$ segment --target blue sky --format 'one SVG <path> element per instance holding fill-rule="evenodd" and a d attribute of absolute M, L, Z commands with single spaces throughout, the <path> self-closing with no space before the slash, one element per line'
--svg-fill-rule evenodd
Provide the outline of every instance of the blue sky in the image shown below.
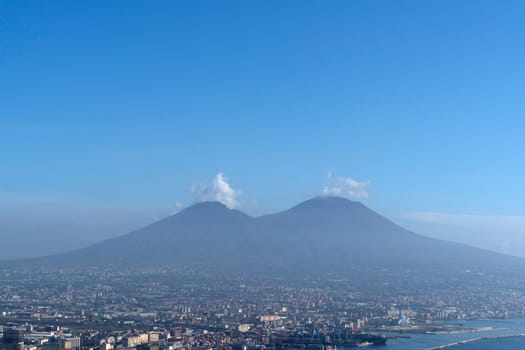
<path fill-rule="evenodd" d="M 212 179 L 222 172 L 240 208 L 254 215 L 280 210 L 342 184 L 350 177 L 366 192 L 349 195 L 407 227 L 423 233 L 520 255 L 525 249 L 525 195 L 523 151 L 525 147 L 525 3 L 517 1 L 262 1 L 25 1 L 0 1 L 0 235 L 13 237 L 30 231 L 36 242 L 54 241 L 45 251 L 59 250 L 121 233 L 204 198 L 213 198 Z M 34 218 L 32 230 L 27 229 L 28 216 Z"/>

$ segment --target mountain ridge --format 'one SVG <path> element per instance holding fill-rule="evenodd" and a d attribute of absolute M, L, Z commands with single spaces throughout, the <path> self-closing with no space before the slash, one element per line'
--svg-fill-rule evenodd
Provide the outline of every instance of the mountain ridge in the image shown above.
<path fill-rule="evenodd" d="M 452 242 L 443 241 L 423 236 L 405 229 L 359 202 L 339 197 L 320 196 L 307 200 L 281 212 L 257 217 L 253 217 L 239 210 L 229 208 L 218 202 L 201 202 L 184 209 L 175 214 L 124 235 L 106 240 L 81 249 L 45 257 L 21 260 L 21 263 L 37 263 L 43 265 L 95 266 L 121 264 L 130 266 L 153 265 L 186 265 L 199 264 L 235 270 L 241 268 L 255 271 L 261 267 L 276 267 L 297 270 L 328 271 L 359 267 L 377 267 L 422 268 L 426 266 L 435 266 L 452 269 L 492 268 L 500 265 L 510 269 L 515 265 L 525 265 L 525 260 Z"/>

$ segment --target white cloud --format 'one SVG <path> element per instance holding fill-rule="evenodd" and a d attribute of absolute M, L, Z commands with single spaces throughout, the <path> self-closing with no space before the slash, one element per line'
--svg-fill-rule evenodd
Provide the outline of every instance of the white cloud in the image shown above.
<path fill-rule="evenodd" d="M 184 203 L 180 202 L 176 202 L 174 206 L 175 207 L 170 208 L 169 212 L 168 213 L 169 216 L 174 215 L 178 213 L 182 210 L 186 208 L 186 206 Z"/>
<path fill-rule="evenodd" d="M 222 203 L 230 208 L 238 208 L 240 204 L 237 198 L 243 193 L 238 190 L 233 189 L 229 183 L 227 179 L 221 171 L 212 179 L 212 185 L 210 186 L 202 184 L 192 186 L 192 191 L 198 195 L 199 200 L 204 201 L 217 201 Z"/>
<path fill-rule="evenodd" d="M 327 176 L 329 184 L 323 188 L 322 195 L 347 195 L 352 197 L 361 198 L 368 198 L 368 191 L 367 189 L 371 182 L 367 181 L 360 182 L 355 180 L 350 177 L 336 177 L 330 170 Z"/>

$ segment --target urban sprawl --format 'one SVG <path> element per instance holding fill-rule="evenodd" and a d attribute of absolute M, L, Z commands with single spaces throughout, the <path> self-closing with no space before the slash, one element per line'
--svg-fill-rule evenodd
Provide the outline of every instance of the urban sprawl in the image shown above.
<path fill-rule="evenodd" d="M 374 271 L 350 271 L 346 274 L 316 274 L 288 275 L 267 273 L 255 274 L 222 274 L 217 271 L 204 272 L 196 268 L 78 268 L 60 269 L 43 267 L 39 269 L 13 268 L 0 270 L 0 350 L 60 350 L 73 349 L 98 350 L 127 349 L 147 350 L 260 349 L 304 347 L 306 342 L 326 348 L 335 347 L 341 339 L 351 339 L 360 334 L 380 335 L 386 338 L 417 332 L 439 332 L 462 329 L 449 327 L 446 321 L 486 318 L 510 318 L 525 315 L 525 286 L 519 280 L 473 271 L 459 271 L 453 274 L 440 271 L 422 274 L 409 270 L 393 272 L 386 269 Z"/>

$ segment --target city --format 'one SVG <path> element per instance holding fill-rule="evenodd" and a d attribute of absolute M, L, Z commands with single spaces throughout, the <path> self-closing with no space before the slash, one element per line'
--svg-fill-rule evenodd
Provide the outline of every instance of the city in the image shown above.
<path fill-rule="evenodd" d="M 0 307 L 4 338 L 3 349 L 35 350 L 96 349 L 206 350 L 248 347 L 264 349 L 304 346 L 304 337 L 318 337 L 320 344 L 336 344 L 339 340 L 330 338 L 363 334 L 392 338 L 417 333 L 475 331 L 444 322 L 486 318 L 515 318 L 525 315 L 525 281 L 508 279 L 494 291 L 494 279 L 501 277 L 468 272 L 456 276 L 456 280 L 449 274 L 435 274 L 431 280 L 411 272 L 397 275 L 391 271 L 353 271 L 352 277 L 332 276 L 260 276 L 221 274 L 216 271 L 203 272 L 194 268 L 163 267 L 121 269 L 77 268 L 1 269 Z M 14 336 L 16 346 L 8 344 Z"/>

